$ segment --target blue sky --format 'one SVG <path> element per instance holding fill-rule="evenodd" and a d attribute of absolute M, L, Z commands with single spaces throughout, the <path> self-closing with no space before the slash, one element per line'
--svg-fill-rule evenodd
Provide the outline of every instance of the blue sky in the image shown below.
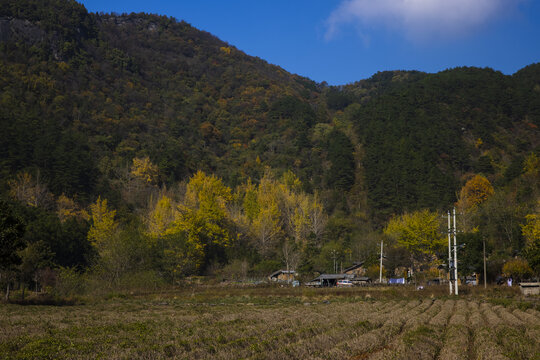
<path fill-rule="evenodd" d="M 90 12 L 145 12 L 171 16 L 189 23 L 199 29 L 207 31 L 252 56 L 257 56 L 290 72 L 334 85 L 345 84 L 367 78 L 378 71 L 391 70 L 415 70 L 434 72 L 460 66 L 490 67 L 509 75 L 529 64 L 540 62 L 540 0 L 248 0 L 155 0 L 151 1 L 131 0 L 81 0 Z"/>

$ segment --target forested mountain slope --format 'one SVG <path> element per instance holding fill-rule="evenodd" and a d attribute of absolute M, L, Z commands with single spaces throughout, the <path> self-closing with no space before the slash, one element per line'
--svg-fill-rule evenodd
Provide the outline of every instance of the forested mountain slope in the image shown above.
<path fill-rule="evenodd" d="M 430 207 L 437 202 L 450 203 L 455 199 L 455 192 L 470 174 L 481 173 L 487 176 L 499 186 L 504 186 L 520 174 L 524 158 L 532 152 L 537 152 L 540 144 L 538 129 L 540 122 L 540 79 L 538 75 L 539 65 L 531 65 L 510 77 L 490 69 L 458 68 L 431 75 L 417 76 L 413 82 L 405 80 L 401 84 L 361 106 L 351 106 L 345 111 L 346 115 L 356 126 L 360 142 L 365 145 L 364 165 L 368 193 L 374 211 L 382 211 L 391 214 L 407 209 Z M 355 85 L 346 90 L 354 95 L 357 90 Z M 400 79 L 398 73 L 393 77 Z"/>

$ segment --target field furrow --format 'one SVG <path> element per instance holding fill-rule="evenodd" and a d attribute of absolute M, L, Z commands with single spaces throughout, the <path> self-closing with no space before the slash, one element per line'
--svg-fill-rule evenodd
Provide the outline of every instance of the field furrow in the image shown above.
<path fill-rule="evenodd" d="M 509 359 L 503 353 L 503 349 L 499 346 L 495 340 L 495 332 L 490 328 L 484 327 L 482 328 L 478 328 L 474 330 L 474 359 L 483 360 L 500 360 Z"/>
<path fill-rule="evenodd" d="M 530 359 L 540 360 L 540 320 L 538 310 L 522 303 L 517 307 L 508 306 L 508 301 L 492 301 L 506 306 L 462 298 L 438 299 L 425 296 L 412 299 L 374 300 L 367 296 L 332 298 L 327 291 L 319 296 L 315 294 L 291 301 L 289 297 L 261 301 L 245 296 L 240 296 L 225 303 L 213 300 L 209 302 L 141 301 L 122 300 L 67 307 L 52 307 L 0 305 L 0 359 L 84 359 L 97 358 L 120 359 L 218 359 L 222 360 L 243 359 L 317 359 L 324 360 L 337 359 L 370 360 L 391 359 L 475 360 Z"/>
<path fill-rule="evenodd" d="M 447 323 L 454 310 L 455 304 L 455 300 L 446 300 L 442 306 L 441 311 L 432 318 L 429 322 L 430 325 L 439 326 L 446 326 Z"/>
<path fill-rule="evenodd" d="M 489 327 L 495 327 L 502 324 L 503 322 L 500 317 L 499 317 L 495 311 L 495 309 L 499 307 L 501 305 L 493 306 L 487 303 L 482 303 L 480 306 L 480 310 L 485 319 Z"/>

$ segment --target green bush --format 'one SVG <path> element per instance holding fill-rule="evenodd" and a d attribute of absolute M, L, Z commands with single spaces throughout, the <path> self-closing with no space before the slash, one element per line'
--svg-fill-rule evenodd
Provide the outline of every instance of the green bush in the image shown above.
<path fill-rule="evenodd" d="M 86 282 L 84 278 L 83 274 L 79 273 L 76 268 L 70 267 L 60 267 L 57 271 L 57 276 L 55 285 L 53 289 L 54 294 L 58 296 L 64 297 L 68 297 L 76 295 L 81 295 L 85 290 L 85 286 Z"/>

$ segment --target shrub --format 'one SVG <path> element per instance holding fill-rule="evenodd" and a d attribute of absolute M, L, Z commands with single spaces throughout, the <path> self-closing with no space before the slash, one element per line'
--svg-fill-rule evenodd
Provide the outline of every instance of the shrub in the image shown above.
<path fill-rule="evenodd" d="M 254 275 L 261 276 L 269 276 L 269 275 L 277 270 L 281 269 L 283 266 L 281 262 L 277 260 L 264 260 L 257 264 L 253 267 L 253 271 Z"/>
<path fill-rule="evenodd" d="M 83 276 L 78 272 L 76 268 L 72 267 L 61 267 L 57 270 L 56 281 L 54 286 L 53 291 L 55 295 L 65 297 L 82 294 L 85 289 L 85 281 Z"/>
<path fill-rule="evenodd" d="M 508 277 L 512 277 L 516 281 L 520 281 L 527 278 L 531 276 L 533 272 L 529 265 L 527 261 L 523 259 L 518 259 L 516 258 L 505 263 L 502 269 L 504 275 Z"/>

